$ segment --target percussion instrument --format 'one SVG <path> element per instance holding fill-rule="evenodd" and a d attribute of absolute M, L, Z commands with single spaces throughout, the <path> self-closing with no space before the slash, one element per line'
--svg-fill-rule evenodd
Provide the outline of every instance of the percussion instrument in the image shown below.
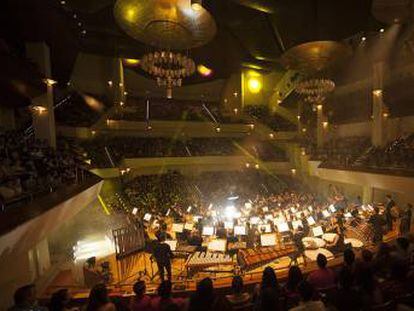
<path fill-rule="evenodd" d="M 344 239 L 344 241 L 345 244 L 350 244 L 355 248 L 359 248 L 363 247 L 364 243 L 361 241 L 357 239 L 353 238 L 348 238 Z"/>
<path fill-rule="evenodd" d="M 338 235 L 337 233 L 326 233 L 322 235 L 322 239 L 329 243 L 333 243 L 335 239 Z"/>
<path fill-rule="evenodd" d="M 345 228 L 346 229 L 345 234 L 346 238 L 352 238 L 356 239 L 360 241 L 364 244 L 370 244 L 373 240 L 373 238 L 374 234 L 372 225 L 368 223 L 364 222 L 363 222 L 354 227 L 346 225 Z"/>
<path fill-rule="evenodd" d="M 191 275 L 197 272 L 203 271 L 213 266 L 218 265 L 234 265 L 233 258 L 228 255 L 222 253 L 202 252 L 197 251 L 188 258 L 185 264 L 187 271 L 187 275 Z"/>
<path fill-rule="evenodd" d="M 311 237 L 306 237 L 302 239 L 303 244 L 306 250 L 307 249 L 316 249 L 325 247 L 326 243 L 323 239 L 319 238 Z"/>
<path fill-rule="evenodd" d="M 245 249 L 239 251 L 239 261 L 242 267 L 247 270 L 255 269 L 255 268 L 264 264 L 272 261 L 280 257 L 287 256 L 295 252 L 295 247 L 291 244 L 281 247 L 277 246 L 273 247 L 261 247 L 253 249 Z"/>

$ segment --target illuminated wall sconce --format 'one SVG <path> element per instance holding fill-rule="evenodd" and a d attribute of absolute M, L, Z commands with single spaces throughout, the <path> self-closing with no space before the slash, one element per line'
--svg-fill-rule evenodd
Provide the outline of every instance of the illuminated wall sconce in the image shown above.
<path fill-rule="evenodd" d="M 374 91 L 373 89 L 373 94 L 376 96 L 381 96 L 382 94 L 382 89 L 375 89 Z"/>
<path fill-rule="evenodd" d="M 308 130 L 306 128 L 302 128 L 302 132 L 306 132 Z"/>
<path fill-rule="evenodd" d="M 306 152 L 305 148 L 301 148 L 301 154 L 302 156 L 306 156 Z"/>
<path fill-rule="evenodd" d="M 322 110 L 323 106 L 320 104 L 316 106 L 316 107 L 318 111 Z"/>
<path fill-rule="evenodd" d="M 255 126 L 253 123 L 248 125 L 251 130 L 252 130 L 256 127 Z"/>
<path fill-rule="evenodd" d="M 121 107 L 124 106 L 124 102 L 122 101 L 120 101 L 120 105 Z"/>
<path fill-rule="evenodd" d="M 322 125 L 324 129 L 327 129 L 328 127 L 328 123 L 329 122 L 326 121 L 322 122 Z"/>
<path fill-rule="evenodd" d="M 282 102 L 281 98 L 280 100 L 279 98 L 277 101 L 277 104 L 281 104 Z"/>
<path fill-rule="evenodd" d="M 128 93 L 127 91 L 123 91 L 125 92 L 123 93 L 125 96 L 129 94 Z"/>
<path fill-rule="evenodd" d="M 52 86 L 57 83 L 57 81 L 50 78 L 47 78 L 43 79 L 43 82 L 48 86 Z"/>
<path fill-rule="evenodd" d="M 297 115 L 297 119 L 300 120 L 301 118 L 301 116 L 299 115 Z"/>
<path fill-rule="evenodd" d="M 274 139 L 274 134 L 272 133 L 269 134 L 270 139 Z"/>
<path fill-rule="evenodd" d="M 235 115 L 239 114 L 238 113 L 238 109 L 236 108 L 233 109 Z"/>
<path fill-rule="evenodd" d="M 297 174 L 296 173 L 296 169 L 292 168 L 294 169 L 291 169 L 292 176 L 293 175 Z"/>
<path fill-rule="evenodd" d="M 110 80 L 107 82 L 109 87 L 112 87 L 113 86 L 113 82 Z"/>
<path fill-rule="evenodd" d="M 148 124 L 145 129 L 147 131 L 151 131 L 152 130 L 152 126 L 149 124 Z"/>
<path fill-rule="evenodd" d="M 227 103 L 228 101 L 228 99 L 226 97 L 224 100 L 224 103 Z"/>
<path fill-rule="evenodd" d="M 255 169 L 259 169 L 260 168 L 259 164 L 255 164 Z"/>
<path fill-rule="evenodd" d="M 94 130 L 91 131 L 92 136 L 95 136 L 96 135 L 96 131 Z"/>
<path fill-rule="evenodd" d="M 123 83 L 121 81 L 119 84 L 119 87 L 123 87 Z"/>
<path fill-rule="evenodd" d="M 33 107 L 32 105 L 32 110 L 40 115 L 41 114 L 45 113 L 47 110 L 47 108 L 41 105 L 34 105 Z"/>
<path fill-rule="evenodd" d="M 238 97 L 238 92 L 234 92 L 233 95 L 234 97 Z"/>
<path fill-rule="evenodd" d="M 388 118 L 389 117 L 389 113 L 385 112 L 384 111 L 383 116 L 384 118 Z"/>
<path fill-rule="evenodd" d="M 262 88 L 262 84 L 260 80 L 256 77 L 250 77 L 248 81 L 248 88 L 251 93 L 256 94 L 260 92 Z"/>
<path fill-rule="evenodd" d="M 250 163 L 245 163 L 245 167 L 248 168 L 250 167 Z"/>
<path fill-rule="evenodd" d="M 221 132 L 221 129 L 218 125 L 215 129 L 216 132 L 219 133 Z"/>

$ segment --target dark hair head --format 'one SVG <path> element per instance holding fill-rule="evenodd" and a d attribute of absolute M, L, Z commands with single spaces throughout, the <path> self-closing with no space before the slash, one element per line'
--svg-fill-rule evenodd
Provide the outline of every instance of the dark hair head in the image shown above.
<path fill-rule="evenodd" d="M 346 290 L 348 290 L 352 287 L 353 283 L 354 280 L 353 275 L 350 269 L 345 267 L 340 271 L 339 278 L 339 283 L 342 288 Z"/>
<path fill-rule="evenodd" d="M 166 240 L 166 236 L 164 232 L 161 232 L 158 237 L 158 241 L 160 242 L 164 242 Z"/>
<path fill-rule="evenodd" d="M 262 276 L 262 283 L 261 285 L 262 289 L 267 288 L 278 288 L 278 282 L 277 277 L 272 267 L 267 266 L 264 270 Z"/>
<path fill-rule="evenodd" d="M 243 280 L 241 276 L 234 276 L 232 280 L 232 291 L 237 294 L 240 294 L 243 290 Z"/>
<path fill-rule="evenodd" d="M 308 282 L 306 281 L 302 281 L 298 286 L 298 290 L 303 301 L 309 301 L 313 298 L 314 294 L 314 289 L 312 285 Z"/>
<path fill-rule="evenodd" d="M 351 266 L 355 261 L 355 255 L 352 249 L 348 248 L 346 249 L 345 249 L 343 254 L 344 262 L 349 266 Z"/>
<path fill-rule="evenodd" d="M 398 237 L 400 238 L 397 238 L 396 242 L 398 246 L 399 247 L 403 250 L 405 251 L 409 249 L 408 248 L 410 243 L 408 239 L 403 237 Z"/>
<path fill-rule="evenodd" d="M 376 284 L 375 283 L 374 275 L 372 271 L 369 267 L 362 267 L 358 272 L 357 277 L 356 275 L 358 284 L 364 291 L 371 292 L 375 289 Z"/>
<path fill-rule="evenodd" d="M 391 276 L 394 280 L 398 280 L 402 281 L 406 279 L 409 269 L 407 264 L 403 261 L 402 260 L 398 260 L 394 262 L 391 267 Z"/>
<path fill-rule="evenodd" d="M 325 268 L 327 264 L 327 259 L 325 255 L 320 253 L 317 256 L 317 264 L 319 268 Z"/>
<path fill-rule="evenodd" d="M 214 287 L 211 278 L 207 277 L 207 278 L 202 279 L 197 285 L 196 291 L 199 296 L 210 297 L 212 297 L 214 294 Z"/>
<path fill-rule="evenodd" d="M 89 295 L 88 302 L 87 310 L 90 311 L 98 310 L 100 307 L 108 303 L 109 302 L 108 291 L 105 285 L 103 284 L 96 284 L 91 290 Z"/>
<path fill-rule="evenodd" d="M 367 263 L 372 262 L 373 257 L 373 253 L 369 250 L 367 249 L 363 249 L 362 252 L 362 257 L 363 261 Z"/>
<path fill-rule="evenodd" d="M 291 266 L 289 270 L 287 283 L 286 285 L 287 289 L 292 290 L 296 290 L 297 287 L 300 282 L 303 281 L 303 276 L 301 270 L 298 266 L 294 265 L 292 266 Z"/>
<path fill-rule="evenodd" d="M 14 296 L 14 302 L 16 306 L 34 303 L 35 299 L 35 295 L 34 290 L 35 290 L 35 286 L 34 284 L 30 284 L 19 288 L 15 291 Z"/>
<path fill-rule="evenodd" d="M 158 291 L 158 296 L 162 297 L 160 298 L 162 299 L 166 299 L 170 298 L 172 289 L 172 285 L 171 281 L 167 280 L 166 281 L 162 281 L 158 288 L 157 293 Z"/>
<path fill-rule="evenodd" d="M 67 305 L 70 301 L 69 292 L 67 289 L 60 289 L 52 294 L 50 302 L 49 309 L 51 311 L 60 311 L 64 310 Z"/>
<path fill-rule="evenodd" d="M 139 280 L 141 281 L 137 281 L 133 286 L 133 290 L 136 296 L 141 296 L 145 293 L 146 287 L 145 281 Z"/>

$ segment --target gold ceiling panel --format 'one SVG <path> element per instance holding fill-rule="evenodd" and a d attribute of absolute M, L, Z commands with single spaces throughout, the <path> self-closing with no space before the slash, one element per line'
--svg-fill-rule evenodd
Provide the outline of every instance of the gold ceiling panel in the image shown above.
<path fill-rule="evenodd" d="M 314 41 L 301 44 L 290 49 L 283 54 L 281 58 L 281 63 L 285 68 L 300 71 L 309 74 L 324 71 L 350 56 L 352 52 L 350 47 L 342 43 L 334 41 Z"/>
<path fill-rule="evenodd" d="M 146 44 L 162 48 L 168 48 L 176 50 L 180 50 L 192 48 L 204 45 L 214 37 L 217 29 L 213 18 L 208 11 L 203 8 L 197 10 L 193 10 L 190 4 L 190 0 L 117 0 L 114 7 L 114 15 L 117 22 L 122 29 L 131 37 Z"/>

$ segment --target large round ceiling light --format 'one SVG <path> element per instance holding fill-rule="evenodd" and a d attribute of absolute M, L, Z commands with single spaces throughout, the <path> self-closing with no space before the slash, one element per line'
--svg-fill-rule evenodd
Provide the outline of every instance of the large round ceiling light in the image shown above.
<path fill-rule="evenodd" d="M 248 88 L 250 92 L 255 94 L 260 92 L 262 88 L 262 84 L 260 80 L 256 77 L 250 77 L 248 81 Z"/>

